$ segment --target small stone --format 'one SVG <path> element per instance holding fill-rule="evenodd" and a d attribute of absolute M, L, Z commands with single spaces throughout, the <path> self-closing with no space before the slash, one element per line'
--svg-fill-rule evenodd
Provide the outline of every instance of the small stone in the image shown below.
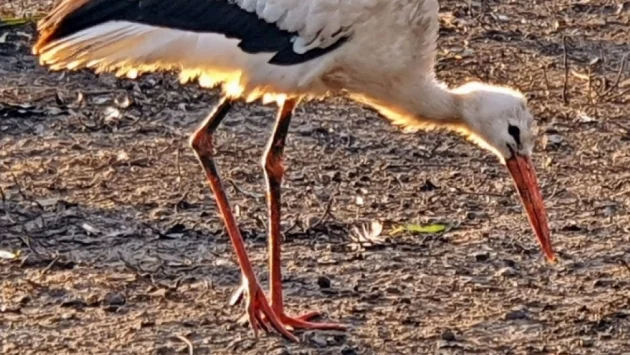
<path fill-rule="evenodd" d="M 408 297 L 401 297 L 399 298 L 398 299 L 398 303 L 401 304 L 411 304 L 411 299 Z"/>
<path fill-rule="evenodd" d="M 69 320 L 74 318 L 75 317 L 73 313 L 64 313 L 59 317 L 63 320 Z"/>
<path fill-rule="evenodd" d="M 480 212 L 474 211 L 468 211 L 466 214 L 466 219 L 471 220 L 477 220 L 488 219 L 489 217 L 488 213 L 486 212 L 478 211 Z"/>
<path fill-rule="evenodd" d="M 0 313 L 13 313 L 20 314 L 21 312 L 21 307 L 17 305 L 8 305 L 4 304 L 0 306 Z"/>
<path fill-rule="evenodd" d="M 326 347 L 328 344 L 327 339 L 323 336 L 319 334 L 317 334 L 312 337 L 312 342 L 321 347 Z"/>
<path fill-rule="evenodd" d="M 123 305 L 127 302 L 124 296 L 118 293 L 110 292 L 109 294 L 108 292 L 104 298 L 104 303 L 111 305 Z"/>
<path fill-rule="evenodd" d="M 475 260 L 478 262 L 484 262 L 488 260 L 490 256 L 488 252 L 484 251 L 483 252 L 479 252 L 474 254 Z"/>
<path fill-rule="evenodd" d="M 341 349 L 341 354 L 344 355 L 356 355 L 357 353 L 357 351 L 353 348 L 347 345 Z"/>
<path fill-rule="evenodd" d="M 116 311 L 121 307 L 125 305 L 126 301 L 125 297 L 119 293 L 111 292 L 107 293 L 103 299 L 103 305 L 107 311 Z"/>
<path fill-rule="evenodd" d="M 421 191 L 426 192 L 433 191 L 439 188 L 439 187 L 434 184 L 429 180 L 425 180 L 425 184 L 421 187 L 420 188 Z"/>
<path fill-rule="evenodd" d="M 317 280 L 317 283 L 321 289 L 327 289 L 331 287 L 331 281 L 328 277 L 324 276 L 320 276 Z"/>
<path fill-rule="evenodd" d="M 400 289 L 398 287 L 394 286 L 387 286 L 389 287 L 385 288 L 385 292 L 389 293 L 390 294 L 400 295 L 402 293 Z"/>
<path fill-rule="evenodd" d="M 83 299 L 79 298 L 69 298 L 62 301 L 62 302 L 60 306 L 63 307 L 82 308 L 87 306 L 87 304 Z"/>
<path fill-rule="evenodd" d="M 605 287 L 609 288 L 613 286 L 615 283 L 615 281 L 614 280 L 606 279 L 598 279 L 593 282 L 593 286 L 594 288 Z"/>
<path fill-rule="evenodd" d="M 270 352 L 269 355 L 290 355 L 291 353 L 284 347 L 280 348 L 277 348 Z"/>
<path fill-rule="evenodd" d="M 595 344 L 595 340 L 591 338 L 580 339 L 580 346 L 585 348 L 589 348 L 594 346 Z"/>
<path fill-rule="evenodd" d="M 95 294 L 91 294 L 87 296 L 85 301 L 87 305 L 91 307 L 96 306 L 98 305 L 100 301 L 98 296 Z"/>
<path fill-rule="evenodd" d="M 441 335 L 441 339 L 447 341 L 456 341 L 456 338 L 454 332 L 449 329 L 447 329 L 443 331 Z"/>
<path fill-rule="evenodd" d="M 563 137 L 558 134 L 545 134 L 542 139 L 542 148 L 545 150 L 551 150 L 556 149 L 560 146 L 563 141 Z"/>
<path fill-rule="evenodd" d="M 440 349 L 450 349 L 461 348 L 461 347 L 458 343 L 454 342 L 451 342 L 443 340 L 439 340 L 437 343 L 437 348 Z"/>
<path fill-rule="evenodd" d="M 517 310 L 511 311 L 505 314 L 504 319 L 507 320 L 515 320 L 526 319 L 529 317 L 527 311 L 523 309 L 519 309 L 521 310 Z"/>
<path fill-rule="evenodd" d="M 506 277 L 512 277 L 517 276 L 518 273 L 517 272 L 514 268 L 508 267 L 507 267 L 500 269 L 495 275 L 495 276 Z"/>

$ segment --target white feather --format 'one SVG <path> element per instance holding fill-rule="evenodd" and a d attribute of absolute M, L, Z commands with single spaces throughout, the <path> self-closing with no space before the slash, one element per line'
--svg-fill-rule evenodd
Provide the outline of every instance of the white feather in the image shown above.
<path fill-rule="evenodd" d="M 106 23 L 84 30 L 42 49 L 41 62 L 54 68 L 76 68 L 83 67 L 94 68 L 97 72 L 108 71 L 116 71 L 118 75 L 129 75 L 134 77 L 140 73 L 158 70 L 179 70 L 181 81 L 186 82 L 198 78 L 201 85 L 212 88 L 222 82 L 232 96 L 245 96 L 252 100 L 266 94 L 300 95 L 307 91 L 312 94 L 318 91 L 326 92 L 324 88 L 317 88 L 317 83 L 303 81 L 304 77 L 316 78 L 312 70 L 321 70 L 321 62 L 310 62 L 288 66 L 272 65 L 268 63 L 275 53 L 251 54 L 243 52 L 238 46 L 240 40 L 227 38 L 221 34 L 200 33 L 169 29 L 122 21 Z"/>

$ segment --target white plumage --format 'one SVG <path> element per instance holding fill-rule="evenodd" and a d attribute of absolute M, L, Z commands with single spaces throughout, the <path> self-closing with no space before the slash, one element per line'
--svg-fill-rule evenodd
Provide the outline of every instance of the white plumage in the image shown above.
<path fill-rule="evenodd" d="M 512 175 L 534 231 L 547 258 L 554 261 L 546 213 L 530 157 L 534 143 L 531 124 L 533 119 L 522 94 L 512 89 L 470 82 L 452 90 L 435 78 L 434 66 L 438 29 L 438 2 L 434 0 L 64 0 L 39 24 L 40 38 L 33 50 L 43 64 L 55 69 L 94 68 L 97 72 L 110 71 L 131 77 L 158 70 L 176 70 L 184 83 L 196 78 L 203 87 L 222 86 L 224 97 L 192 137 L 191 144 L 203 167 L 236 252 L 243 277 L 243 284 L 234 300 L 246 297 L 248 317 L 254 330 L 270 325 L 289 339 L 297 340 L 286 328 L 327 329 L 343 329 L 340 325 L 308 322 L 315 312 L 297 318 L 288 316 L 283 305 L 280 259 L 280 185 L 283 175 L 282 156 L 291 117 L 295 107 L 303 98 L 323 97 L 328 94 L 348 94 L 352 99 L 375 108 L 395 124 L 412 129 L 446 128 L 458 132 L 477 144 L 495 153 Z M 260 99 L 277 102 L 279 108 L 277 121 L 263 160 L 270 214 L 269 233 L 270 255 L 270 303 L 266 298 L 253 271 L 213 160 L 213 134 L 237 99 L 253 100 Z"/>
<path fill-rule="evenodd" d="M 243 96 L 250 102 L 267 94 L 318 96 L 326 94 L 330 89 L 323 81 L 327 73 L 338 67 L 339 59 L 361 54 L 350 46 L 335 51 L 317 60 L 290 66 L 276 66 L 268 63 L 274 53 L 251 54 L 243 52 L 238 46 L 240 39 L 228 38 L 221 34 L 193 32 L 117 20 L 108 22 L 83 30 L 61 40 L 49 43 L 37 49 L 41 63 L 55 69 L 93 68 L 96 72 L 113 71 L 118 75 L 134 78 L 139 74 L 161 70 L 175 70 L 180 72 L 181 82 L 187 82 L 198 78 L 202 86 L 211 88 L 221 83 L 230 96 Z M 296 0 L 236 0 L 236 4 L 248 12 L 255 12 L 261 20 L 276 24 L 280 29 L 295 33 L 293 40 L 293 51 L 301 54 L 318 47 L 325 48 L 335 43 L 339 38 L 351 35 L 354 41 L 368 40 L 372 35 L 363 31 L 378 32 L 380 28 L 369 28 L 370 18 L 381 17 L 379 12 L 386 10 L 382 0 L 359 0 L 349 1 L 327 0 L 304 1 Z M 57 10 L 62 11 L 75 4 L 71 1 L 65 1 Z"/>

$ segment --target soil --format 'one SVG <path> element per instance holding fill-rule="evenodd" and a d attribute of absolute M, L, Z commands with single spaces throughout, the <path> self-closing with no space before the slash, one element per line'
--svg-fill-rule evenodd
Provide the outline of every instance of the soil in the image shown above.
<path fill-rule="evenodd" d="M 0 250 L 20 253 L 15 259 L 0 259 L 0 349 L 3 354 L 539 354 L 620 354 L 630 352 L 630 72 L 624 60 L 630 23 L 630 1 L 443 1 L 438 76 L 453 86 L 473 79 L 514 86 L 526 94 L 537 119 L 537 144 L 534 157 L 560 262 L 552 266 L 542 258 L 508 174 L 495 157 L 452 134 L 435 132 L 406 134 L 370 111 L 339 97 L 306 104 L 298 108 L 286 149 L 287 176 L 283 184 L 284 282 L 287 307 L 292 314 L 322 310 L 325 319 L 351 325 L 350 331 L 297 331 L 302 342 L 294 345 L 274 334 L 254 338 L 249 327 L 237 324 L 244 308 L 227 304 L 240 279 L 233 252 L 201 170 L 188 146 L 188 138 L 218 98 L 216 92 L 178 83 L 172 74 L 154 74 L 133 81 L 85 72 L 51 72 L 39 66 L 29 51 L 35 36 L 33 24 L 0 29 Z M 218 162 L 260 280 L 266 288 L 266 209 L 260 157 L 274 119 L 273 107 L 240 104 L 218 132 Z M 444 223 L 449 230 L 435 234 L 402 233 L 367 244 L 355 242 L 353 229 L 378 220 L 384 227 L 384 234 L 405 223 Z M 33 0 L 2 3 L 1 14 L 28 15 L 49 11 L 51 3 Z"/>

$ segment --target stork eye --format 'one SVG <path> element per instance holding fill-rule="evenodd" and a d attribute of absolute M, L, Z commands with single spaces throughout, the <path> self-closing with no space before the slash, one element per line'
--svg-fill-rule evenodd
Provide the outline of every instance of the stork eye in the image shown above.
<path fill-rule="evenodd" d="M 508 126 L 508 132 L 514 139 L 518 146 L 522 145 L 521 144 L 520 135 L 520 130 L 517 126 L 509 125 Z"/>

